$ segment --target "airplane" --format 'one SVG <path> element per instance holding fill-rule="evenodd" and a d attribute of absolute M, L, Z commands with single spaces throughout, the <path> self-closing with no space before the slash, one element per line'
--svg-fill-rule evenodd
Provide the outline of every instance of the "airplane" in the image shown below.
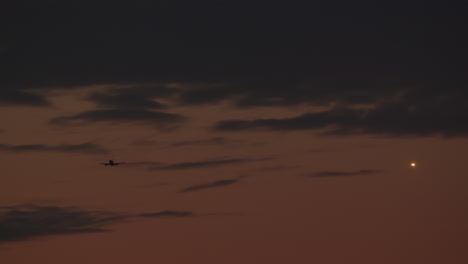
<path fill-rule="evenodd" d="M 107 163 L 101 163 L 99 164 L 104 164 L 106 166 L 119 166 L 117 165 L 125 163 L 126 162 L 121 162 L 117 163 L 112 161 L 114 160 L 109 160 L 109 162 Z"/>

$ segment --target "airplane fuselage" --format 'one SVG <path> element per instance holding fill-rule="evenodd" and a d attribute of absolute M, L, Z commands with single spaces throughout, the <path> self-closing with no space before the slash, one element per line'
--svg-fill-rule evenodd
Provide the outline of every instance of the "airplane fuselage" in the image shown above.
<path fill-rule="evenodd" d="M 118 166 L 118 165 L 123 163 L 125 162 L 116 163 L 112 161 L 114 160 L 109 160 L 109 162 L 107 163 L 101 163 L 104 164 L 106 166 Z"/>

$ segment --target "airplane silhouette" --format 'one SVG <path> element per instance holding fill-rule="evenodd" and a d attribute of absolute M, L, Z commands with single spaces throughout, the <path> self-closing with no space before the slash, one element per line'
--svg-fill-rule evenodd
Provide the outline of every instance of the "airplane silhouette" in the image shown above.
<path fill-rule="evenodd" d="M 122 162 L 116 163 L 112 161 L 114 160 L 109 160 L 109 162 L 107 163 L 101 163 L 99 164 L 104 164 L 105 166 L 109 166 L 107 165 L 112 166 L 119 166 L 117 165 L 122 164 L 126 162 Z"/>

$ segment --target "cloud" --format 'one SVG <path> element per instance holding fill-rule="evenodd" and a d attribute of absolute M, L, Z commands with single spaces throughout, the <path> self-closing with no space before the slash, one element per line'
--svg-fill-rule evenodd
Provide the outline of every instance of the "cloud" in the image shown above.
<path fill-rule="evenodd" d="M 139 123 L 153 126 L 159 128 L 167 128 L 181 123 L 187 119 L 181 115 L 162 112 L 158 112 L 141 109 L 109 109 L 107 110 L 98 110 L 83 112 L 75 115 L 58 117 L 50 120 L 50 124 L 61 125 L 66 125 L 81 121 L 84 122 L 100 122 L 123 123 Z"/>
<path fill-rule="evenodd" d="M 20 145 L 16 145 L 0 144 L 0 150 L 14 152 L 59 152 L 72 153 L 95 154 L 105 154 L 109 151 L 96 144 L 90 143 L 84 143 L 82 144 L 65 144 L 54 146 L 44 145 L 40 144 Z"/>
<path fill-rule="evenodd" d="M 327 111 L 312 113 L 307 113 L 296 117 L 276 119 L 232 120 L 223 120 L 216 123 L 214 127 L 215 131 L 240 131 L 258 129 L 272 131 L 317 130 L 324 130 L 323 135 L 335 135 L 339 136 L 360 134 L 390 136 L 443 136 L 447 137 L 460 136 L 468 136 L 468 105 L 464 103 L 463 97 L 458 99 L 450 98 L 436 98 L 430 97 L 425 100 L 419 98 L 412 100 L 408 97 L 400 102 L 392 103 L 384 103 L 367 110 L 348 107 L 336 108 Z"/>
<path fill-rule="evenodd" d="M 243 91 L 237 91 L 236 87 L 221 85 L 213 86 L 207 83 L 204 87 L 188 89 L 179 92 L 178 96 L 178 100 L 180 104 L 185 105 L 210 104 L 217 103 L 222 100 L 227 99 L 234 95 L 238 94 Z"/>
<path fill-rule="evenodd" d="M 351 75 L 343 73 L 333 73 L 336 77 L 328 76 L 324 77 L 313 75 L 298 80 L 291 78 L 284 77 L 282 78 L 272 77 L 265 79 L 244 80 L 211 87 L 207 85 L 208 88 L 202 87 L 181 91 L 179 98 L 181 104 L 209 104 L 217 103 L 223 100 L 230 100 L 236 106 L 241 108 L 264 107 L 280 107 L 295 106 L 304 104 L 309 105 L 325 105 L 331 102 L 337 102 L 349 104 L 362 104 L 374 102 L 376 98 L 386 95 L 391 95 L 395 91 L 387 87 L 382 80 L 374 80 L 375 76 L 362 76 L 362 73 L 355 73 Z M 375 90 L 374 82 L 380 88 Z"/>
<path fill-rule="evenodd" d="M 200 140 L 183 141 L 179 141 L 171 144 L 171 146 L 175 147 L 179 147 L 193 145 L 205 145 L 203 144 L 211 145 L 209 144 L 220 145 L 225 144 L 232 141 L 222 137 L 212 137 L 212 138 Z"/>
<path fill-rule="evenodd" d="M 161 162 L 150 161 L 132 162 L 127 162 L 125 167 L 148 167 L 149 170 L 184 170 L 201 168 L 222 166 L 232 164 L 249 162 L 256 161 L 264 160 L 268 160 L 270 158 L 265 158 L 263 159 L 225 159 L 211 160 L 191 162 L 187 162 L 175 163 L 167 165 Z"/>
<path fill-rule="evenodd" d="M 361 170 L 357 171 L 346 172 L 340 171 L 327 171 L 317 172 L 310 175 L 308 176 L 311 177 L 326 177 L 345 176 L 355 176 L 372 174 L 376 174 L 381 172 L 382 171 L 374 170 Z"/>
<path fill-rule="evenodd" d="M 354 119 L 355 115 L 353 111 L 345 111 L 337 112 L 327 111 L 329 112 L 324 112 L 308 114 L 304 114 L 296 117 L 279 119 L 266 119 L 244 120 L 226 120 L 220 121 L 215 125 L 214 129 L 218 131 L 239 131 L 253 129 L 262 129 L 282 131 L 289 130 L 298 130 L 319 129 L 336 123 L 343 122 L 348 119 Z"/>
<path fill-rule="evenodd" d="M 146 213 L 140 214 L 136 216 L 143 217 L 185 217 L 189 217 L 194 215 L 193 212 L 187 211 L 159 211 L 161 212 Z"/>
<path fill-rule="evenodd" d="M 239 177 L 237 178 L 224 180 L 220 180 L 208 183 L 190 186 L 181 190 L 180 192 L 185 192 L 183 193 L 190 192 L 199 191 L 201 190 L 215 188 L 219 187 L 226 186 L 238 183 L 244 177 Z"/>
<path fill-rule="evenodd" d="M 135 214 L 124 214 L 102 211 L 90 211 L 75 207 L 46 206 L 34 205 L 27 205 L 23 206 L 18 206 L 0 207 L 0 243 L 5 242 L 21 241 L 41 237 L 56 235 L 77 234 L 84 233 L 107 232 L 112 231 L 109 226 L 135 218 L 145 217 L 145 218 L 168 217 L 189 217 L 194 216 L 193 212 L 187 211 L 163 211 L 151 213 Z"/>
<path fill-rule="evenodd" d="M 242 108 L 263 107 L 282 107 L 295 106 L 303 104 L 314 105 L 325 105 L 331 102 L 337 102 L 351 104 L 361 104 L 374 102 L 376 98 L 386 95 L 391 95 L 395 92 L 382 82 L 377 89 L 368 83 L 379 82 L 379 80 L 369 80 L 365 78 L 375 78 L 356 73 L 352 75 L 339 73 L 335 73 L 337 78 L 315 76 L 298 80 L 280 77 L 272 77 L 265 79 L 254 79 L 226 80 L 222 82 L 206 81 L 188 81 L 180 80 L 175 87 L 169 88 L 170 83 L 151 86 L 110 89 L 106 92 L 92 93 L 87 99 L 101 106 L 124 108 L 158 108 L 163 107 L 154 100 L 163 98 L 177 105 L 192 105 L 215 104 L 225 100 L 230 101 L 234 106 Z"/>
<path fill-rule="evenodd" d="M 133 167 L 150 166 L 157 166 L 161 164 L 161 162 L 147 161 L 142 161 L 140 162 L 126 162 L 125 164 L 126 166 L 124 167 Z"/>
<path fill-rule="evenodd" d="M 139 140 L 135 140 L 130 143 L 133 145 L 153 145 L 157 144 L 157 141 L 144 139 L 137 139 Z"/>
<path fill-rule="evenodd" d="M 103 92 L 93 92 L 85 99 L 93 102 L 102 107 L 108 107 L 120 109 L 133 109 L 137 108 L 142 109 L 161 109 L 165 108 L 165 105 L 154 100 L 158 98 L 164 98 L 173 95 L 176 91 L 176 89 L 171 88 L 161 85 L 141 85 L 137 86 L 131 86 L 123 88 L 113 88 Z"/>
<path fill-rule="evenodd" d="M 46 98 L 40 95 L 34 93 L 16 89 L 0 89 L 0 106 L 39 106 L 43 107 L 44 106 L 49 106 L 50 104 L 46 99 Z"/>
<path fill-rule="evenodd" d="M 273 171 L 275 172 L 285 170 L 289 170 L 294 169 L 299 167 L 300 166 L 296 166 L 278 165 L 276 166 L 262 167 L 253 169 L 253 170 L 258 171 Z"/>
<path fill-rule="evenodd" d="M 125 108 L 140 108 L 161 109 L 165 106 L 162 104 L 147 98 L 143 98 L 136 96 L 132 97 L 123 95 L 113 95 L 111 96 L 100 93 L 93 93 L 88 99 L 95 102 L 100 106 L 108 107 Z"/>
<path fill-rule="evenodd" d="M 212 160 L 193 162 L 189 162 L 177 163 L 164 166 L 154 167 L 150 169 L 153 170 L 178 170 L 193 169 L 198 168 L 213 167 L 227 165 L 229 164 L 242 163 L 253 161 L 254 160 L 248 159 L 222 159 L 220 160 Z"/>
<path fill-rule="evenodd" d="M 73 207 L 41 206 L 25 206 L 23 207 L 6 207 L 0 208 L 0 242 L 20 241 L 38 237 L 54 235 L 99 232 L 110 231 L 107 227 L 112 224 L 122 221 L 126 217 L 116 214 L 99 211 L 86 211 L 79 208 Z"/>

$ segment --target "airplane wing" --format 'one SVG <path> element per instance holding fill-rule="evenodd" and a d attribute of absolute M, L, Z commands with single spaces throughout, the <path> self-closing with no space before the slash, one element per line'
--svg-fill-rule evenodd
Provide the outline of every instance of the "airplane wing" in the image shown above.
<path fill-rule="evenodd" d="M 113 163 L 116 164 L 122 164 L 127 162 L 120 162 L 118 163 Z"/>

